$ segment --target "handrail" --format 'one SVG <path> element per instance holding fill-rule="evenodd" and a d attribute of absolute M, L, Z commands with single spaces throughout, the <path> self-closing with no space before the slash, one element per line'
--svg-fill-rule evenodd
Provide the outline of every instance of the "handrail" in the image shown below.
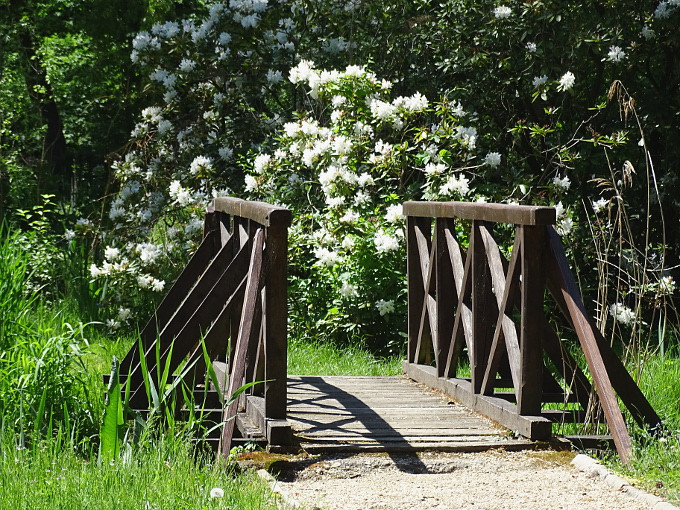
<path fill-rule="evenodd" d="M 555 208 L 499 204 L 449 202 L 405 202 L 403 208 L 407 225 L 408 325 L 408 358 L 404 366 L 408 376 L 452 394 L 465 404 L 532 439 L 549 439 L 556 411 L 543 412 L 543 404 L 549 402 L 576 402 L 582 407 L 582 414 L 567 408 L 559 415 L 565 422 L 590 411 L 595 398 L 608 424 L 619 454 L 625 463 L 629 462 L 632 445 L 614 390 L 639 423 L 652 427 L 660 425 L 658 416 L 588 316 L 568 265 L 559 236 L 555 230 L 556 213 Z M 550 292 L 564 315 L 574 328 L 584 352 L 592 384 L 553 329 L 544 313 L 545 290 Z M 510 259 L 505 258 L 492 234 L 495 223 L 515 224 L 515 237 Z M 470 363 L 471 379 L 457 377 L 458 361 L 465 346 Z M 459 243 L 460 219 L 471 221 L 468 243 Z M 512 388 L 514 393 L 496 393 L 495 387 Z M 516 405 L 508 403 L 509 395 Z"/>
<path fill-rule="evenodd" d="M 556 223 L 556 208 L 544 206 L 531 206 L 489 203 L 451 202 L 422 202 L 408 201 L 403 204 L 403 212 L 405 216 L 436 218 L 455 218 L 521 225 L 548 225 Z"/>
<path fill-rule="evenodd" d="M 266 227 L 275 226 L 286 227 L 290 226 L 292 217 L 291 211 L 285 208 L 262 202 L 244 200 L 234 197 L 218 197 L 213 200 L 211 209 L 217 212 L 252 220 Z"/>

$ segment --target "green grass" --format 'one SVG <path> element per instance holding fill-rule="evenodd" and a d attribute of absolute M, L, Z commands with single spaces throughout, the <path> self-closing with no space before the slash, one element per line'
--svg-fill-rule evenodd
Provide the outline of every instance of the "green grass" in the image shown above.
<path fill-rule="evenodd" d="M 99 464 L 90 458 L 96 458 L 96 453 L 82 458 L 69 449 L 53 451 L 54 442 L 49 443 L 43 448 L 32 451 L 18 451 L 6 440 L 0 463 L 0 508 L 11 508 L 15 510 L 61 509 L 68 510 L 86 509 L 90 510 L 167 509 L 276 509 L 272 494 L 265 482 L 252 473 L 237 475 L 231 469 L 215 465 L 202 458 L 195 458 L 188 442 L 173 438 L 167 438 L 133 452 L 128 449 L 117 462 Z M 210 493 L 214 487 L 224 490 L 224 497 L 212 499 Z"/>
<path fill-rule="evenodd" d="M 329 343 L 323 343 L 298 339 L 290 338 L 288 346 L 288 373 L 298 375 L 333 375 L 378 376 L 397 375 L 402 373 L 401 357 L 383 358 L 377 358 L 365 350 L 357 347 L 339 347 Z"/>
<path fill-rule="evenodd" d="M 676 504 L 680 504 L 680 359 L 670 355 L 662 356 L 656 355 L 646 361 L 640 380 L 640 387 L 665 424 L 666 432 L 659 437 L 652 437 L 641 431 L 634 432 L 635 452 L 632 468 L 618 467 L 627 475 L 638 480 L 646 488 L 670 500 Z"/>

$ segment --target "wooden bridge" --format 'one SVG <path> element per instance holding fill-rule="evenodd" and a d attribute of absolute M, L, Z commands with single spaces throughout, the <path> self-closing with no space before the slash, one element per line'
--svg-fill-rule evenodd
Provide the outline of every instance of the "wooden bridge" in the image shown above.
<path fill-rule="evenodd" d="M 231 198 L 218 198 L 206 214 L 203 242 L 141 334 L 141 338 L 121 363 L 121 374 L 127 374 L 130 408 L 145 409 L 150 405 L 145 372 L 153 379 L 180 371 L 184 383 L 204 409 L 212 409 L 220 426 L 219 452 L 226 455 L 235 441 L 263 440 L 273 447 L 301 446 L 306 449 L 398 451 L 431 448 L 444 450 L 525 447 L 533 441 L 548 441 L 553 434 L 553 424 L 605 420 L 621 459 L 627 463 L 632 445 L 621 409 L 622 405 L 640 425 L 658 427 L 659 418 L 586 312 L 555 228 L 554 208 L 450 202 L 408 202 L 403 205 L 407 223 L 408 299 L 408 357 L 403 364 L 405 376 L 388 378 L 289 377 L 286 370 L 287 284 L 287 230 L 292 217 L 287 209 Z M 577 335 L 588 366 L 580 366 L 543 311 L 548 295 Z M 508 261 L 495 239 L 499 235 L 513 243 Z M 240 386 L 262 380 L 227 404 L 223 404 Z M 469 375 L 458 374 L 469 366 Z"/>

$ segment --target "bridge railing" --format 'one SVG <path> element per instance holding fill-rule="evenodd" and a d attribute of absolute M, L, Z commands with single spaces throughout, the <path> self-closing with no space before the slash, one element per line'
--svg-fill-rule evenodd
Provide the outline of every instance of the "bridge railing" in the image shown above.
<path fill-rule="evenodd" d="M 548 439 L 552 433 L 552 423 L 581 421 L 601 408 L 620 456 L 627 463 L 631 450 L 631 442 L 614 390 L 639 423 L 657 427 L 659 418 L 590 318 L 584 306 L 555 228 L 556 214 L 554 208 L 492 204 L 448 202 L 405 202 L 404 207 L 407 224 L 408 319 L 408 357 L 404 369 L 412 378 L 442 390 L 509 428 L 533 439 Z M 546 288 L 575 331 L 584 352 L 591 378 L 587 377 L 553 330 L 543 310 Z M 493 236 L 498 224 L 506 224 L 515 233 L 508 261 Z M 470 378 L 458 377 L 458 365 L 463 352 L 468 355 Z M 543 409 L 545 403 L 564 403 L 566 409 L 559 411 Z M 469 227 L 468 235 L 460 235 Z"/>
<path fill-rule="evenodd" d="M 129 402 L 132 408 L 145 409 L 149 404 L 145 386 L 145 369 L 152 381 L 157 381 L 159 372 L 174 374 L 183 363 L 196 368 L 184 376 L 185 382 L 191 389 L 200 381 L 204 370 L 203 353 L 204 347 L 211 360 L 226 360 L 225 368 L 219 389 L 228 399 L 241 385 L 261 381 L 223 410 L 223 426 L 219 449 L 226 455 L 231 447 L 237 411 L 245 410 L 271 444 L 286 444 L 290 439 L 290 427 L 286 420 L 287 388 L 287 231 L 291 221 L 290 210 L 263 203 L 230 198 L 216 198 L 206 213 L 202 243 L 171 288 L 142 332 L 140 342 L 133 346 L 121 363 L 120 372 L 128 378 L 131 391 Z"/>

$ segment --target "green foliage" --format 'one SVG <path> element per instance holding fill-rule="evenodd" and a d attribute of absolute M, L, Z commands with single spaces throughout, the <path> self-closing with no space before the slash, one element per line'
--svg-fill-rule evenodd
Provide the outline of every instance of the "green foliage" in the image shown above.
<path fill-rule="evenodd" d="M 0 445 L 0 507 L 32 510 L 85 508 L 97 510 L 143 508 L 162 510 L 171 508 L 264 510 L 276 508 L 275 500 L 266 483 L 252 473 L 238 475 L 221 465 L 211 463 L 209 459 L 201 455 L 197 456 L 190 443 L 183 438 L 165 437 L 155 443 L 128 449 L 123 457 L 113 462 L 98 463 L 91 461 L 90 456 L 84 458 L 68 448 L 61 448 L 53 441 L 32 452 L 17 451 L 10 438 L 4 436 Z M 210 497 L 213 488 L 221 488 L 225 494 L 220 498 Z"/>

